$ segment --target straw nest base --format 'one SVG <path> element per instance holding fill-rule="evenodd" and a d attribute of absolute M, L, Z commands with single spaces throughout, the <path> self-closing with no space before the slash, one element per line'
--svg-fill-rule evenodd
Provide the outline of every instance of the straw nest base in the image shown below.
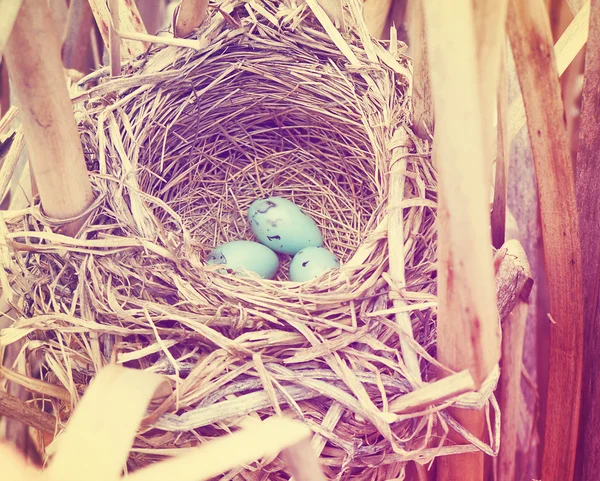
<path fill-rule="evenodd" d="M 221 435 L 250 421 L 282 412 L 305 420 L 317 435 L 314 442 L 330 479 L 388 479 L 399 474 L 404 459 L 428 459 L 420 450 L 439 445 L 430 428 L 441 419 L 435 410 L 397 415 L 387 412 L 389 404 L 414 388 L 400 349 L 401 332 L 395 321 L 394 299 L 402 298 L 412 323 L 423 377 L 429 380 L 435 335 L 435 179 L 427 150 L 405 130 L 407 111 L 405 56 L 369 40 L 363 24 L 351 21 L 343 37 L 343 54 L 306 6 L 276 6 L 268 1 L 249 3 L 225 2 L 200 31 L 207 46 L 199 51 L 162 47 L 132 63 L 121 78 L 103 80 L 75 97 L 76 113 L 97 200 L 80 236 L 76 240 L 50 232 L 57 224 L 43 215 L 37 202 L 25 212 L 6 212 L 2 227 L 9 242 L 3 252 L 3 289 L 14 292 L 18 311 L 14 325 L 3 332 L 1 344 L 24 343 L 20 353 L 27 359 L 30 386 L 63 426 L 94 373 L 110 361 L 167 375 L 174 390 L 151 412 L 135 442 L 130 461 L 130 469 Z M 207 251 L 224 241 L 251 238 L 245 215 L 251 201 L 271 194 L 291 198 L 315 219 L 323 231 L 326 246 L 341 257 L 343 268 L 308 284 L 235 277 L 203 266 Z M 401 295 L 388 276 L 387 222 L 390 166 L 411 145 L 406 161 L 404 215 L 406 288 Z M 288 479 L 279 460 L 263 460 L 261 475 L 256 466 L 235 471 L 246 479 Z M 358 17 L 357 2 L 349 2 L 350 20 Z"/>

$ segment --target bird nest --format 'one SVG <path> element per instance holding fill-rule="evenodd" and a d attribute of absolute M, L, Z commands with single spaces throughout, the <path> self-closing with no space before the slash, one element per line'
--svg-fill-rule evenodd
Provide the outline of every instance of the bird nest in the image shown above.
<path fill-rule="evenodd" d="M 435 223 L 436 183 L 427 145 L 413 137 L 408 126 L 410 77 L 403 44 L 372 41 L 359 17 L 359 2 L 347 2 L 345 22 L 338 31 L 315 3 L 295 5 L 264 0 L 248 3 L 237 0 L 216 7 L 199 32 L 200 50 L 154 46 L 148 54 L 129 63 L 119 78 L 109 78 L 105 69 L 82 81 L 83 90 L 74 95 L 74 106 L 96 200 L 79 235 L 75 239 L 52 232 L 59 223 L 45 216 L 37 200 L 25 211 L 4 213 L 3 287 L 15 293 L 16 321 L 0 337 L 3 346 L 21 341 L 20 357 L 27 360 L 28 385 L 40 406 L 57 417 L 60 431 L 95 373 L 110 362 L 166 375 L 174 390 L 151 409 L 128 460 L 130 470 L 221 435 L 256 419 L 283 413 L 302 419 L 315 431 L 314 446 L 330 479 L 387 479 L 396 477 L 408 459 L 425 461 L 440 453 L 440 432 L 432 427 L 447 424 L 439 414 L 451 402 L 435 404 L 424 410 L 394 410 L 398 400 L 425 381 L 434 379 L 436 246 Z M 277 279 L 240 276 L 204 264 L 210 249 L 226 241 L 252 238 L 245 213 L 255 199 L 278 195 L 296 202 L 321 228 L 325 245 L 339 257 L 343 266 L 307 283 L 293 283 L 286 279 L 285 255 Z M 255 470 L 261 468 L 273 480 L 288 479 L 279 460 L 270 459 L 229 474 L 244 479 L 267 479 Z M 390 172 L 395 161 L 400 164 L 400 205 L 390 205 Z M 402 279 L 389 275 L 389 253 L 395 250 L 405 259 Z M 405 240 L 387 242 L 388 226 L 398 221 Z M 407 345 L 419 359 L 419 373 L 407 367 Z M 399 313 L 409 317 L 412 335 L 396 321 Z M 404 213 L 394 219 L 394 209 Z"/>

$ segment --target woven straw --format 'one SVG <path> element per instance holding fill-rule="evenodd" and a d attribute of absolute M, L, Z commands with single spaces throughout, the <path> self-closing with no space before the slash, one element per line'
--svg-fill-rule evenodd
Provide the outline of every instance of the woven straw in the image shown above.
<path fill-rule="evenodd" d="M 359 2 L 348 1 L 340 36 L 318 5 L 234 0 L 214 8 L 198 35 L 203 48 L 153 47 L 149 54 L 126 65 L 122 77 L 111 79 L 102 70 L 83 80 L 74 104 L 96 198 L 89 218 L 77 239 L 51 233 L 57 222 L 44 216 L 37 200 L 25 211 L 3 213 L 2 287 L 13 294 L 17 309 L 14 325 L 2 333 L 0 344 L 24 343 L 20 353 L 29 360 L 28 386 L 58 419 L 60 431 L 95 373 L 110 361 L 168 376 L 173 392 L 149 413 L 128 461 L 130 470 L 235 429 L 250 418 L 286 413 L 304 420 L 316 434 L 313 441 L 330 479 L 391 479 L 401 474 L 406 460 L 426 461 L 437 455 L 498 448 L 467 444 L 442 448 L 452 398 L 417 412 L 389 412 L 389 404 L 420 386 L 420 379 L 435 380 L 435 219 L 436 183 L 427 145 L 413 137 L 408 126 L 410 77 L 403 45 L 373 42 L 360 18 Z M 203 264 L 208 251 L 225 240 L 252 239 L 245 213 L 253 200 L 272 195 L 290 198 L 312 216 L 323 231 L 325 245 L 341 258 L 342 268 L 303 285 L 287 281 L 288 258 L 282 256 L 278 279 L 266 280 L 220 272 Z M 391 208 L 404 208 L 405 289 L 399 290 L 388 275 L 387 219 Z M 420 359 L 421 373 L 408 372 L 399 343 L 404 334 L 394 320 L 400 310 L 410 314 L 415 342 L 408 341 Z M 269 459 L 229 474 L 246 480 L 289 479 L 280 460 Z M 388 206 L 390 165 L 401 158 L 406 164 L 403 205 Z"/>

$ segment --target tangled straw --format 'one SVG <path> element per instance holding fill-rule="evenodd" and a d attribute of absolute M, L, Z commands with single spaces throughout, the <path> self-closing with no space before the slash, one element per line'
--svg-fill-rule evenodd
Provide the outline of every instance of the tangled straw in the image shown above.
<path fill-rule="evenodd" d="M 436 181 L 426 147 L 416 140 L 407 160 L 404 203 L 404 215 L 406 287 L 401 293 L 387 275 L 387 207 L 389 169 L 399 131 L 406 131 L 408 112 L 406 57 L 395 48 L 372 41 L 358 15 L 357 2 L 348 2 L 346 29 L 340 39 L 331 40 L 331 24 L 318 22 L 306 4 L 232 0 L 220 4 L 198 34 L 207 45 L 198 51 L 162 46 L 131 63 L 121 78 L 107 79 L 101 71 L 82 82 L 99 81 L 76 95 L 75 108 L 97 201 L 80 237 L 74 239 L 50 232 L 55 221 L 44 216 L 37 202 L 24 212 L 4 212 L 2 226 L 7 243 L 3 251 L 0 280 L 18 296 L 18 320 L 0 336 L 1 346 L 24 340 L 20 353 L 30 359 L 29 388 L 45 395 L 62 426 L 96 371 L 109 361 L 166 375 L 174 391 L 148 413 L 144 430 L 137 435 L 128 467 L 133 469 L 258 419 L 284 412 L 302 419 L 315 431 L 314 444 L 331 479 L 388 479 L 398 476 L 405 461 L 476 449 L 470 445 L 437 449 L 443 440 L 433 438 L 431 426 L 444 420 L 440 413 L 449 403 L 434 405 L 422 412 L 388 413 L 388 405 L 417 387 L 410 382 L 400 349 L 401 331 L 394 321 L 393 300 L 401 297 L 411 317 L 423 378 L 431 380 L 435 331 L 435 219 Z M 290 283 L 283 275 L 272 281 L 223 273 L 202 264 L 208 251 L 225 240 L 252 239 L 245 216 L 251 201 L 272 195 L 290 198 L 312 216 L 322 229 L 326 245 L 342 259 L 342 269 L 305 284 Z M 279 460 L 263 461 L 263 473 L 273 480 L 288 479 Z M 241 468 L 226 479 L 267 479 L 251 468 Z"/>

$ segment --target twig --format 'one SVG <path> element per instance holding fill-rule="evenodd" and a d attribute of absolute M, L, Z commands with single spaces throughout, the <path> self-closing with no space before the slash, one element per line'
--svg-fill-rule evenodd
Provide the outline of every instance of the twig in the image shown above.
<path fill-rule="evenodd" d="M 208 0 L 183 0 L 174 11 L 173 19 L 174 31 L 176 37 L 186 37 L 195 31 L 202 23 L 206 17 L 207 13 Z"/>
<path fill-rule="evenodd" d="M 502 413 L 501 436 L 502 440 L 498 457 L 497 481 L 514 481 L 517 447 L 517 435 L 519 422 L 521 398 L 521 369 L 523 353 L 523 347 L 528 306 L 525 301 L 520 300 L 504 326 L 502 346 L 503 350 L 503 367 L 500 382 L 500 396 L 499 403 Z"/>
<path fill-rule="evenodd" d="M 519 299 L 526 300 L 530 294 L 533 284 L 527 259 L 519 241 L 513 239 L 506 242 L 497 252 L 495 258 L 495 263 L 497 267 L 496 278 L 498 307 L 498 311 L 501 322 L 505 322 L 514 308 L 517 304 Z"/>
<path fill-rule="evenodd" d="M 31 427 L 47 433 L 54 434 L 57 422 L 55 417 L 34 407 L 29 405 L 18 398 L 0 390 L 0 415 L 6 416 L 12 419 L 17 420 Z"/>
<path fill-rule="evenodd" d="M 523 347 L 527 314 L 528 309 L 527 302 L 531 288 L 531 273 L 525 252 L 519 242 L 515 240 L 507 241 L 503 249 L 506 251 L 506 256 L 512 258 L 519 271 L 515 276 L 518 293 L 517 303 L 503 326 L 502 353 L 502 372 L 500 380 L 500 397 L 499 402 L 502 414 L 501 435 L 501 442 L 498 461 L 498 481 L 510 481 L 514 479 L 518 419 L 521 400 L 521 390 Z"/>

